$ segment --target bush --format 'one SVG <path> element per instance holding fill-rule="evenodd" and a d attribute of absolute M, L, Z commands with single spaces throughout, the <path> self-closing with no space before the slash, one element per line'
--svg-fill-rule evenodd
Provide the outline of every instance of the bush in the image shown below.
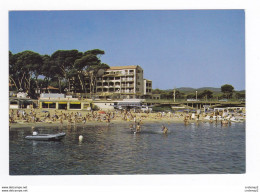
<path fill-rule="evenodd" d="M 99 110 L 99 107 L 96 105 L 92 104 L 91 107 L 91 109 L 95 111 Z"/>
<path fill-rule="evenodd" d="M 155 106 L 153 107 L 152 108 L 152 112 L 167 112 L 172 111 L 172 108 L 168 106 Z"/>

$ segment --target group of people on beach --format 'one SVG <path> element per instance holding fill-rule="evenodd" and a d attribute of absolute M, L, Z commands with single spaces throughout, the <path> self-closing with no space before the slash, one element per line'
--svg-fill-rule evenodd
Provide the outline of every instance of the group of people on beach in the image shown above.
<path fill-rule="evenodd" d="M 19 123 L 59 123 L 62 127 L 63 124 L 72 125 L 81 124 L 85 124 L 88 122 L 105 122 L 109 124 L 112 121 L 119 121 L 134 122 L 134 124 L 129 126 L 135 127 L 135 132 L 140 132 L 143 121 L 172 121 L 170 120 L 182 122 L 181 121 L 182 118 L 185 125 L 195 121 L 198 125 L 201 122 L 220 123 L 223 125 L 230 125 L 231 123 L 230 118 L 224 118 L 220 119 L 217 117 L 224 117 L 225 114 L 217 112 L 209 113 L 197 113 L 199 114 L 182 112 L 176 113 L 168 112 L 146 113 L 139 113 L 132 111 L 125 110 L 103 111 L 78 111 L 56 110 L 47 110 L 37 109 L 31 108 L 33 109 L 11 109 L 9 113 L 9 120 L 10 124 Z M 167 128 L 163 127 L 163 132 L 167 134 Z M 205 118 L 208 117 L 208 119 Z"/>
<path fill-rule="evenodd" d="M 58 122 L 61 124 L 63 124 L 65 120 L 68 124 L 84 123 L 84 124 L 88 121 L 95 121 L 100 122 L 105 121 L 109 123 L 115 116 L 115 112 L 108 112 L 104 114 L 101 114 L 97 112 L 93 111 L 87 113 L 83 116 L 81 112 L 66 112 L 62 111 L 54 110 L 54 113 L 52 114 L 48 111 L 44 111 L 38 112 L 37 113 L 35 109 L 31 109 L 31 110 L 26 112 L 26 110 L 16 110 L 16 111 L 12 109 L 9 114 L 9 123 L 15 123 L 19 122 L 26 123 L 35 123 L 40 122 L 51 123 Z"/>

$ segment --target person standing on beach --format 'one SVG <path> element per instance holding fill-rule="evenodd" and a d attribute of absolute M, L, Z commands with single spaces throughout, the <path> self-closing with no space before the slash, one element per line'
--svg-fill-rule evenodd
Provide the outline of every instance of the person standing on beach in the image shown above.
<path fill-rule="evenodd" d="M 83 117 L 83 123 L 86 124 L 86 117 Z"/>
<path fill-rule="evenodd" d="M 16 112 L 17 121 L 18 120 L 20 119 L 20 114 L 18 109 Z"/>
<path fill-rule="evenodd" d="M 63 125 L 63 120 L 62 116 L 58 117 L 60 118 L 60 124 Z"/>

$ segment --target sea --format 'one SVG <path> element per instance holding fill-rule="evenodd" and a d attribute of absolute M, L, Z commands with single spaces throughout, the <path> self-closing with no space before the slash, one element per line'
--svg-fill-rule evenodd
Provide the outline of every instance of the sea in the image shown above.
<path fill-rule="evenodd" d="M 58 127 L 35 127 L 39 133 L 51 133 L 66 132 L 65 138 L 60 141 L 38 141 L 26 140 L 25 136 L 33 134 L 31 127 L 10 129 L 9 136 L 9 175 L 116 175 L 149 174 L 242 174 L 246 172 L 245 122 L 223 126 L 219 123 L 206 123 L 193 123 L 186 125 L 182 123 L 163 123 L 168 129 L 168 133 L 164 134 L 162 130 L 162 123 L 146 123 L 141 126 L 141 132 L 135 134 L 130 128 L 128 123 L 107 124 L 103 123 L 92 125 L 83 125 Z M 79 140 L 79 135 L 83 135 L 83 139 Z"/>

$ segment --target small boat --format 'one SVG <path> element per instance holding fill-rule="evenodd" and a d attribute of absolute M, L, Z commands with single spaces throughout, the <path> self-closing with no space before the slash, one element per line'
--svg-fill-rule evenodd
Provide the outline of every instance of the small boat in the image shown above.
<path fill-rule="evenodd" d="M 51 134 L 38 134 L 37 132 L 33 132 L 33 135 L 27 136 L 24 138 L 30 140 L 46 141 L 59 141 L 65 137 L 66 133 L 61 132 L 63 133 Z"/>
<path fill-rule="evenodd" d="M 241 119 L 239 119 L 235 117 L 231 117 L 230 120 L 230 121 L 235 122 L 237 122 L 240 123 L 244 121 Z"/>

